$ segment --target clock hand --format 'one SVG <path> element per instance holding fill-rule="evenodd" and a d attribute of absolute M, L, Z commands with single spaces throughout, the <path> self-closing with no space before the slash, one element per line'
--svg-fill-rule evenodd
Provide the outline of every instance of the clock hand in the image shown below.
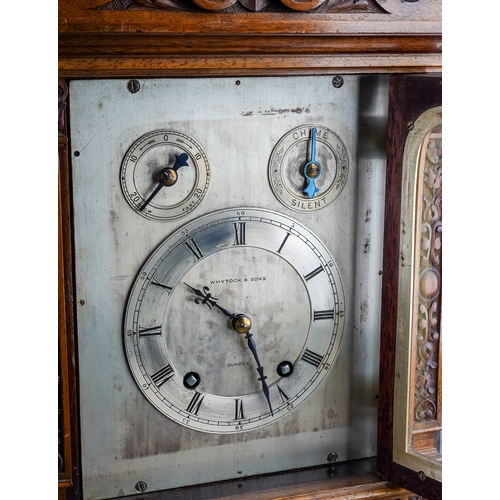
<path fill-rule="evenodd" d="M 184 166 L 188 166 L 188 156 L 185 152 L 179 155 L 175 155 L 176 159 L 172 167 L 166 167 L 161 170 L 159 174 L 160 181 L 152 193 L 139 209 L 141 212 L 145 209 L 158 193 L 164 186 L 170 187 L 176 183 L 178 178 L 177 173 L 178 169 Z"/>
<path fill-rule="evenodd" d="M 315 193 L 319 191 L 315 184 L 315 180 L 320 176 L 322 172 L 322 168 L 320 164 L 316 160 L 316 128 L 311 128 L 311 157 L 310 161 L 305 164 L 303 171 L 305 176 L 307 180 L 307 187 L 302 191 L 310 198 L 314 197 Z"/>
<path fill-rule="evenodd" d="M 236 315 L 225 309 L 215 302 L 219 299 L 212 297 L 210 290 L 207 286 L 203 287 L 203 291 L 196 289 L 188 284 L 184 282 L 184 284 L 190 288 L 199 298 L 197 298 L 193 301 L 197 304 L 206 304 L 210 308 L 215 307 L 218 309 L 229 318 L 234 322 Z"/>
<path fill-rule="evenodd" d="M 269 390 L 266 381 L 267 376 L 264 375 L 264 368 L 261 366 L 259 358 L 257 353 L 255 341 L 253 340 L 252 335 L 248 330 L 245 336 L 247 340 L 248 345 L 254 357 L 257 364 L 257 370 L 260 376 L 259 381 L 261 381 L 262 387 L 263 392 L 266 398 L 270 411 L 270 412 L 273 417 L 273 412 L 270 400 Z"/>
<path fill-rule="evenodd" d="M 256 344 L 250 331 L 252 323 L 250 318 L 244 314 L 240 314 L 236 315 L 228 310 L 222 307 L 216 302 L 218 299 L 213 297 L 210 293 L 209 287 L 205 286 L 203 288 L 203 292 L 195 288 L 184 282 L 184 284 L 194 292 L 199 297 L 193 300 L 197 304 L 205 304 L 210 308 L 215 307 L 232 320 L 232 327 L 237 333 L 244 334 L 248 345 L 252 353 L 257 364 L 257 370 L 260 376 L 258 379 L 261 383 L 263 392 L 266 399 L 272 416 L 273 416 L 273 412 L 270 400 L 269 388 L 268 387 L 266 381 L 267 376 L 264 375 L 264 369 L 261 364 L 257 351 Z"/>

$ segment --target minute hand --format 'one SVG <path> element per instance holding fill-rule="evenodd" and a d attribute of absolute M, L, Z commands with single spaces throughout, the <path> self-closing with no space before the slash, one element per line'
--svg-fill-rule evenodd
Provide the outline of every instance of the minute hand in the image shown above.
<path fill-rule="evenodd" d="M 262 384 L 262 389 L 267 401 L 270 411 L 270 412 L 273 417 L 273 412 L 270 400 L 269 389 L 267 385 L 266 380 L 267 376 L 264 375 L 264 368 L 261 366 L 260 361 L 258 356 L 255 342 L 252 337 L 253 335 L 248 331 L 245 336 L 247 340 L 248 345 L 254 357 L 257 364 L 257 370 L 260 376 L 259 380 Z"/>

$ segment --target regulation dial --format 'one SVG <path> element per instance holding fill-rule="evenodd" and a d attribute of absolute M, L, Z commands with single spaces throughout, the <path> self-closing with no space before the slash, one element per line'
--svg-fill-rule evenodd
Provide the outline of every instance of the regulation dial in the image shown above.
<path fill-rule="evenodd" d="M 138 214 L 150 220 L 165 221 L 179 218 L 193 211 L 201 202 L 208 188 L 210 177 L 210 168 L 207 156 L 197 141 L 187 134 L 170 130 L 156 130 L 142 136 L 134 142 L 125 155 L 121 167 L 120 177 L 123 194 L 130 205 Z"/>

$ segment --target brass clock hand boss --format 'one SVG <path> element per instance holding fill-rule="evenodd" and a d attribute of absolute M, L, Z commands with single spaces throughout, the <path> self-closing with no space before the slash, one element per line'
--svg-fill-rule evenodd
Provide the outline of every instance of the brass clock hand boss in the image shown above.
<path fill-rule="evenodd" d="M 315 184 L 315 180 L 319 178 L 322 172 L 322 168 L 320 164 L 316 159 L 316 128 L 311 128 L 311 150 L 310 161 L 305 164 L 303 171 L 304 175 L 307 180 L 307 187 L 302 191 L 310 198 L 314 198 L 315 193 L 319 191 Z"/>
<path fill-rule="evenodd" d="M 176 159 L 172 167 L 166 167 L 162 169 L 159 173 L 159 177 L 160 181 L 154 190 L 148 198 L 139 209 L 140 213 L 144 210 L 164 186 L 170 187 L 176 183 L 178 178 L 177 171 L 181 167 L 189 165 L 187 161 L 189 156 L 185 153 L 179 155 L 175 155 Z"/>
<path fill-rule="evenodd" d="M 202 291 L 193 287 L 186 283 L 183 283 L 189 288 L 199 297 L 193 300 L 197 304 L 205 304 L 210 308 L 215 307 L 218 309 L 232 321 L 232 327 L 237 333 L 244 334 L 248 345 L 252 353 L 257 364 L 257 370 L 260 377 L 257 379 L 261 382 L 263 392 L 265 396 L 272 416 L 274 415 L 271 404 L 269 390 L 266 381 L 267 376 L 264 375 L 264 369 L 261 364 L 257 351 L 256 344 L 250 331 L 252 323 L 250 318 L 244 314 L 235 314 L 222 307 L 216 302 L 218 299 L 211 296 L 209 287 L 204 286 Z"/>

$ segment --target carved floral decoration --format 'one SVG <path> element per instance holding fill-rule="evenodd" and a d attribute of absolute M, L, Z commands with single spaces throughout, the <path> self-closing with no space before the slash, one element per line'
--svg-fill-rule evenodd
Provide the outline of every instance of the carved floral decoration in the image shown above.
<path fill-rule="evenodd" d="M 65 121 L 67 102 L 68 92 L 68 88 L 65 82 L 59 79 L 58 84 L 58 132 L 64 135 L 66 134 L 66 119 Z"/>
<path fill-rule="evenodd" d="M 111 0 L 98 8 L 98 10 L 131 10 L 160 9 L 172 11 L 214 11 L 237 12 L 272 12 L 297 11 L 308 12 L 312 11 L 326 13 L 370 13 L 387 14 L 388 12 L 380 6 L 376 0 Z"/>
<path fill-rule="evenodd" d="M 414 418 L 415 422 L 434 420 L 438 419 L 438 408 L 439 404 L 437 391 L 439 382 L 438 376 L 441 321 L 441 261 L 442 239 L 442 144 L 441 133 L 434 132 L 429 135 L 427 143 L 423 176 L 420 182 L 421 199 L 420 242 L 420 257 L 418 282 L 419 286 L 418 317 L 416 336 L 416 346 L 415 411 Z"/>

